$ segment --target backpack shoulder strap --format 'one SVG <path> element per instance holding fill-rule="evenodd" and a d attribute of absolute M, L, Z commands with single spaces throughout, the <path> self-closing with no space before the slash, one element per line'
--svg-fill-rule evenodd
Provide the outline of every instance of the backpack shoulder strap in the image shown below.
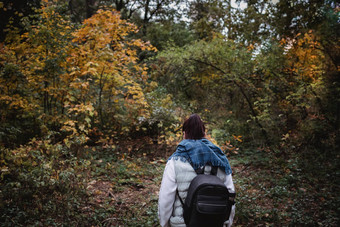
<path fill-rule="evenodd" d="M 216 176 L 217 176 L 218 167 L 217 166 L 213 166 L 212 165 L 210 174 Z"/>
<path fill-rule="evenodd" d="M 218 167 L 216 166 L 211 166 L 210 175 L 214 175 L 215 176 L 217 175 Z M 196 169 L 195 171 L 198 175 L 200 174 L 204 174 L 205 172 L 205 167 L 207 166 L 203 166 L 203 167 Z"/>
<path fill-rule="evenodd" d="M 195 171 L 197 175 L 202 174 L 204 174 L 205 170 L 205 166 L 202 167 L 195 170 Z"/>
<path fill-rule="evenodd" d="M 181 197 L 180 197 L 178 189 L 176 189 L 176 193 L 183 207 L 184 207 L 184 203 Z"/>

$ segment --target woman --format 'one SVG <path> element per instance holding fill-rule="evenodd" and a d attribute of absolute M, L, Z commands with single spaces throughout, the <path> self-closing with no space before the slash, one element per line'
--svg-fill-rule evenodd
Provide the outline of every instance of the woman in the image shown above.
<path fill-rule="evenodd" d="M 227 188 L 234 191 L 234 187 L 231 174 L 232 172 L 228 161 L 222 150 L 205 138 L 205 126 L 198 114 L 193 114 L 183 124 L 184 139 L 179 144 L 174 154 L 169 158 L 165 168 L 159 194 L 158 209 L 158 214 L 161 226 L 182 227 L 186 226 L 184 222 L 182 205 L 179 196 L 181 197 L 183 201 L 185 200 L 190 183 L 195 176 L 198 174 L 194 171 L 209 164 L 219 167 L 218 169 L 217 176 L 223 181 Z M 229 227 L 231 226 L 235 212 L 235 207 L 233 205 L 229 220 L 224 224 Z M 205 168 L 205 171 L 209 171 L 209 168 Z M 178 190 L 178 196 L 176 192 Z"/>

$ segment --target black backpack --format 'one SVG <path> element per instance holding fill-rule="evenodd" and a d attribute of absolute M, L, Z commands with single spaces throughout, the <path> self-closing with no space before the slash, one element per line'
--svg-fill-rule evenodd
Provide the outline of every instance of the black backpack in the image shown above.
<path fill-rule="evenodd" d="M 222 181 L 222 180 L 217 177 L 217 167 L 212 167 L 210 175 L 204 174 L 204 168 L 196 170 L 197 175 L 190 184 L 185 202 L 185 204 L 181 199 L 177 189 L 177 194 L 182 204 L 184 212 L 183 214 L 186 226 L 189 227 L 222 227 L 224 222 L 229 219 L 230 214 L 232 206 L 234 203 L 235 193 L 229 191 Z"/>

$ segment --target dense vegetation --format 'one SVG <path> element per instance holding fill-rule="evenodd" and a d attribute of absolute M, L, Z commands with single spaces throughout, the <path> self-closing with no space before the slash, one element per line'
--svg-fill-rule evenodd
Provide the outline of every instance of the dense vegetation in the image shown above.
<path fill-rule="evenodd" d="M 182 137 L 180 127 L 184 118 L 195 112 L 207 122 L 208 137 L 219 144 L 231 161 L 238 197 L 235 226 L 338 226 L 340 201 L 339 190 L 340 111 L 339 42 L 339 4 L 332 0 L 257 0 L 193 0 L 145 0 L 51 0 L 19 1 L 1 0 L 0 8 L 0 223 L 5 226 L 157 226 L 157 193 L 166 160 Z"/>

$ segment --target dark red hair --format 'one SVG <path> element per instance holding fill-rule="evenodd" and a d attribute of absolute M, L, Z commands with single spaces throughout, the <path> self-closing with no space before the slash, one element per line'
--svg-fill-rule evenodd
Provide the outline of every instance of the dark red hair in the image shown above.
<path fill-rule="evenodd" d="M 185 133 L 185 139 L 200 139 L 204 138 L 205 134 L 205 127 L 203 122 L 198 114 L 192 114 L 184 123 L 182 129 Z"/>

